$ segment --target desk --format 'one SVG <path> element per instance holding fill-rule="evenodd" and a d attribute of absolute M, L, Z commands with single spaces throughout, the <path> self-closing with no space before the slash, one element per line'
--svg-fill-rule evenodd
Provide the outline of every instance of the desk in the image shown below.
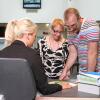
<path fill-rule="evenodd" d="M 93 94 L 82 92 L 78 91 L 78 86 L 75 86 L 69 89 L 67 89 L 60 91 L 57 92 L 52 94 L 43 96 L 41 95 L 42 96 L 38 96 L 37 95 L 36 100 L 100 100 L 100 96 Z M 74 80 L 70 80 L 71 83 L 72 81 L 72 83 L 76 81 Z"/>
<path fill-rule="evenodd" d="M 65 89 L 66 90 L 59 91 L 50 95 L 45 95 L 45 96 L 43 96 L 41 95 L 41 96 L 37 96 L 36 100 L 62 100 L 63 97 L 63 100 L 73 100 L 72 98 L 84 98 L 84 99 L 77 99 L 77 100 L 87 100 L 87 99 L 85 99 L 85 98 L 91 98 L 90 100 L 100 100 L 100 96 L 94 94 L 90 94 L 90 93 L 84 93 L 84 92 L 80 92 L 80 91 L 78 91 L 78 86 L 76 86 L 69 89 Z M 99 99 L 92 99 L 92 98 L 99 98 Z M 67 99 L 67 98 L 70 98 L 70 99 Z M 48 99 L 48 98 L 50 98 Z M 89 100 L 89 99 L 88 100 Z"/>
<path fill-rule="evenodd" d="M 85 98 L 100 98 L 100 96 L 93 94 L 82 92 L 78 91 L 78 86 L 76 86 L 69 89 L 67 89 L 60 91 L 59 91 L 50 95 L 48 95 L 46 96 L 53 97 L 76 97 L 80 98 L 78 97 Z"/>
<path fill-rule="evenodd" d="M 60 98 L 56 97 L 37 97 L 36 100 L 100 100 L 100 98 L 64 98 L 58 97 Z"/>

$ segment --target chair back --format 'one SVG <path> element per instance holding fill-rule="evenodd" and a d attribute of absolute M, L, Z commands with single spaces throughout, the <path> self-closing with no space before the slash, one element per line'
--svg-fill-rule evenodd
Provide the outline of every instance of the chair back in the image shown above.
<path fill-rule="evenodd" d="M 29 65 L 27 61 L 28 60 L 17 58 L 0 58 L 0 94 L 3 94 L 5 98 L 5 100 L 33 100 L 33 99 L 35 100 L 36 92 L 36 87 L 33 75 Z"/>

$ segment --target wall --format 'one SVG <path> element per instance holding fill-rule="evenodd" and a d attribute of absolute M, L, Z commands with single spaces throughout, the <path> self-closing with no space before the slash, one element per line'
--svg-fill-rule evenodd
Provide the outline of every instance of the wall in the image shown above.
<path fill-rule="evenodd" d="M 17 18 L 28 17 L 34 21 L 34 22 L 39 23 L 47 23 L 51 22 L 52 19 L 56 17 L 58 17 L 63 18 L 63 14 L 64 10 L 66 7 L 66 0 L 41 0 L 42 2 L 42 8 L 38 10 L 29 10 L 23 9 L 23 0 L 0 0 L 1 1 L 0 6 L 0 23 L 3 23 L 1 22 L 5 23 L 9 21 L 11 19 Z"/>
<path fill-rule="evenodd" d="M 38 10 L 29 10 L 23 9 L 23 0 L 0 0 L 1 1 L 0 4 L 0 23 L 7 23 L 9 20 L 17 18 L 27 17 L 29 18 L 36 23 L 49 23 L 56 17 L 63 18 L 63 14 L 65 9 L 71 6 L 74 7 L 76 7 L 80 12 L 81 16 L 86 18 L 90 17 L 91 19 L 91 17 L 95 19 L 96 20 L 100 20 L 99 9 L 100 11 L 100 0 L 41 0 L 42 2 L 42 8 Z M 39 33 L 42 33 L 42 30 L 40 30 Z M 72 2 L 69 2 L 70 1 Z"/>
<path fill-rule="evenodd" d="M 94 18 L 96 20 L 100 20 L 100 13 L 99 15 L 100 9 L 100 0 L 71 0 L 72 2 L 72 6 L 77 8 L 80 12 L 81 16 L 85 18 Z"/>
<path fill-rule="evenodd" d="M 66 8 L 70 6 L 70 3 L 69 5 L 68 0 L 45 0 L 41 0 L 42 2 L 42 8 L 38 10 L 29 10 L 23 9 L 23 0 L 0 0 L 1 1 L 0 4 L 0 23 L 5 23 L 9 21 L 11 19 L 17 18 L 28 17 L 34 21 L 34 22 L 39 23 L 47 23 L 51 22 L 52 19 L 56 17 L 64 18 L 63 17 L 63 13 Z M 92 17 L 96 19 L 96 20 L 100 20 L 99 12 L 100 6 L 100 0 L 69 0 L 70 1 L 71 1 L 72 6 L 78 8 L 82 16 L 87 18 L 88 17 Z"/>

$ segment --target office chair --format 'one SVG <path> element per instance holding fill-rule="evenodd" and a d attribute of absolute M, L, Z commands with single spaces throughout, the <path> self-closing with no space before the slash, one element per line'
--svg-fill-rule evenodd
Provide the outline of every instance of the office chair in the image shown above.
<path fill-rule="evenodd" d="M 26 60 L 25 59 L 13 58 L 0 58 L 0 94 L 3 94 L 5 98 L 5 100 L 35 100 L 36 92 L 36 88 L 34 78 L 30 68 Z"/>

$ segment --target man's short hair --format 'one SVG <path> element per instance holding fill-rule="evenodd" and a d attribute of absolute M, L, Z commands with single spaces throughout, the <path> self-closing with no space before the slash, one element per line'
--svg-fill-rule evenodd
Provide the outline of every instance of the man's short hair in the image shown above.
<path fill-rule="evenodd" d="M 72 14 L 76 14 L 74 15 L 78 18 L 76 19 L 80 19 L 80 15 L 79 11 L 75 8 L 69 8 L 65 10 L 64 15 L 64 20 L 66 20 L 70 17 L 67 15 Z"/>

